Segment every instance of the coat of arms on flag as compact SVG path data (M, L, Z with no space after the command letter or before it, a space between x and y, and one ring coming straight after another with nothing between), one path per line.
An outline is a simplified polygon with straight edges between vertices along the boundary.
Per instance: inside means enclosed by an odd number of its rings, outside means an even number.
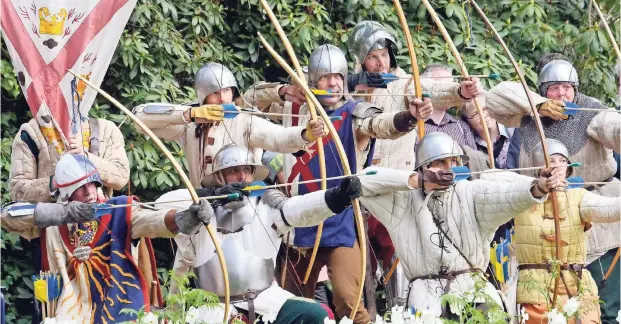
M64 152L64 145L69 134L75 134L83 121L87 120L89 112L97 93L86 88L86 84L74 78L67 70L71 69L98 85L102 82L121 34L136 4L136 0L34 0L30 1L18 0L0 0L2 4L1 23L3 37L6 43L17 78L33 115L37 120L50 145L55 146L59 153Z

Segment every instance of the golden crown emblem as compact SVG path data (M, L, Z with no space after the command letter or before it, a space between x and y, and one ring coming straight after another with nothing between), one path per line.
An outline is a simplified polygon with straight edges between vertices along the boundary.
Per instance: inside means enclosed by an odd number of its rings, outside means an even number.
M52 14L50 15L48 7L43 7L38 10L40 23L39 32L42 34L56 35L58 36L63 35L64 24L67 17L67 11L63 8L56 14Z

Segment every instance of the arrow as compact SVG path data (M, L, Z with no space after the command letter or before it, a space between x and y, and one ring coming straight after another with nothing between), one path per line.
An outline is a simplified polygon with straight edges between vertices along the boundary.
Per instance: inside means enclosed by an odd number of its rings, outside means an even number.
M320 179L315 179L313 180L309 180L292 183L287 183L272 185L267 185L262 181L256 181L252 183L248 186L242 189L243 190L252 192L250 197L259 196L263 194L265 190L275 188L285 187L293 184L298 185L302 184L313 183L323 181ZM375 171L367 171L369 172L355 174L347 176L343 175L341 176L329 177L325 179L326 181L330 180L334 180L346 178L356 176L362 176L375 175L379 172ZM260 192L260 194L256 194L253 192Z
M394 97L392 96L400 97L398 96L407 97L414 97L416 94L388 94L384 93L380 94L353 93L344 93L332 92L331 90L311 89L314 94L318 96L337 96L337 95L341 96L348 95L356 97L366 97L387 96ZM431 93L427 91L428 92L423 92L422 97L425 98L430 98L432 97Z
M424 78L443 79L447 78L454 79L458 79L462 80L467 79L466 77L458 75L444 76L439 76L435 77L427 75L422 75L424 76L420 76L420 78ZM492 80L499 80L500 78L500 74L492 73L491 73L487 75L470 75L469 78L488 78ZM389 80L406 79L410 79L413 77L403 77L395 76L394 74L390 74L386 73L388 74L382 74L382 79Z
M454 182L465 180L471 176L471 175L487 173L512 172L521 171L537 170L546 168L545 166L531 167L522 168L506 169L492 169L488 170L471 172L471 170L466 166L459 166L451 168L455 175ZM580 167L584 165L579 162L575 162L567 165L557 166L553 166L550 168L563 167L565 166L570 167Z

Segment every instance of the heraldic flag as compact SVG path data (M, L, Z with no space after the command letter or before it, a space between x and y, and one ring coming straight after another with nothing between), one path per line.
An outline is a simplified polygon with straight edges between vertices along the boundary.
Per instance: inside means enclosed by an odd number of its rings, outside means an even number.
M6 43L15 72L31 111L37 120L50 145L54 145L61 154L69 134L75 134L81 122L88 120L88 113L96 96L96 91L87 88L86 84L74 78L67 70L70 69L88 79L98 87L102 82L121 34L136 4L136 0L1 0L1 19L2 35Z

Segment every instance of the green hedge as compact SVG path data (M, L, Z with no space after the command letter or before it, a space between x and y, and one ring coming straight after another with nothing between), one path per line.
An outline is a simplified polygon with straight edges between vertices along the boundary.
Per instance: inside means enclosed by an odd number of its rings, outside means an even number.
M224 1L220 0L139 0L122 36L102 87L129 107L142 103L158 101L183 102L194 98L192 87L193 74L207 61L218 61L230 67L242 88L262 79L281 80L287 77L261 46L255 32L260 32L278 49L284 51L271 25L255 0ZM479 3L502 35L523 69L532 87L537 82L533 67L538 57L550 51L561 52L572 58L580 74L581 91L612 104L616 94L613 68L617 59L594 10L588 7L589 1L567 0L486 0ZM313 48L324 43L336 44L345 50L350 28L357 22L364 20L377 20L395 33L400 41L399 65L407 71L411 70L407 50L392 2L377 0L335 0L329 1L278 0L270 2L303 63ZM515 73L504 53L475 11L465 2L457 0L438 0L432 2L460 50L470 72L479 74L500 73L503 79L516 79ZM128 121L121 127L126 140L126 148L131 164L131 191L146 201L180 185L179 177L170 164ZM24 323L29 321L29 306L22 298L31 298L32 249L30 243L2 231L2 287L8 301L7 318L11 322ZM1 65L2 107L1 174L2 202L8 201L7 185L11 142L19 126L31 117L15 76L6 49L3 44ZM454 66L454 61L444 41L419 0L402 2L410 26L420 65L438 62ZM92 116L110 119L119 123L125 118L100 96L91 110ZM619 3L615 0L601 0L600 4L608 15L615 34L619 33ZM161 266L170 266L170 244L165 240L156 243ZM183 152L175 143L169 143L169 147L188 169ZM483 80L486 86L491 86L494 81Z

